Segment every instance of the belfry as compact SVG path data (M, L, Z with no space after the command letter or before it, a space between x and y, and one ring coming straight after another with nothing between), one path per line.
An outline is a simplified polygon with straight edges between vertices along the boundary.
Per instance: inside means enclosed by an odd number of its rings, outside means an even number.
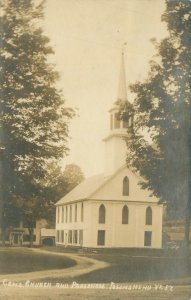
M103 140L105 143L105 165L104 172L106 176L113 174L116 170L125 165L126 151L126 145L124 139L127 135L127 128L133 126L133 116L130 116L128 122L119 119L119 109L118 105L114 103L112 107L109 111L110 115L110 128L109 135ZM116 101L121 101L126 102L128 101L127 96L126 77L125 72L125 67L124 54L122 51L121 62L121 66L119 80L118 92L117 96Z

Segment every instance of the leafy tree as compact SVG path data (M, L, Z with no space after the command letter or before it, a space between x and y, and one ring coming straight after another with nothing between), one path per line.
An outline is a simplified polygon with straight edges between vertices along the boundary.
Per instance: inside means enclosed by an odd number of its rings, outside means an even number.
M43 2L35 7L34 0L3 0L1 3L2 14L0 18L1 30L0 43L1 47L0 52L0 107L1 111L0 126L1 174L1 222L3 230L9 224L12 217L11 209L15 212L14 216L18 219L22 213L28 219L28 223L31 224L43 214L47 204L45 196L46 192L45 188L41 185L42 179L47 175L47 161L58 160L62 158L67 152L68 126L68 122L74 114L72 110L66 107L63 98L62 92L57 89L56 84L59 78L58 74L48 60L50 55L54 53L52 49L49 45L49 39L44 35L39 23L43 17Z
M67 164L63 173L63 177L65 180L67 188L66 189L65 194L66 194L70 191L76 186L84 180L84 175L81 169L78 165L74 164Z
M169 35L158 44L155 42L157 49L157 54L156 59L150 62L150 71L147 79L143 82L137 82L131 86L131 90L135 95L135 100L133 105L134 119L134 127L130 128L127 140L127 165L132 167L144 177L145 181L141 183L142 187L149 189L162 200L167 202L167 213L170 218L176 217L181 218L186 216L185 229L185 239L187 246L189 242L189 232L191 213L191 132L190 128L191 114L191 8L191 1L183 0L166 0L166 10L161 18L167 25ZM121 117L127 120L132 111L129 105L125 103L120 103L121 109L120 111Z

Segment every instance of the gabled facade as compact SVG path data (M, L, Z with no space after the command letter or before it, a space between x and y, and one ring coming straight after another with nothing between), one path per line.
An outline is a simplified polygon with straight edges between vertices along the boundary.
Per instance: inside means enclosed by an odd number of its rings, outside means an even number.
M139 183L142 179L125 166L126 150L126 145L123 138L126 136L128 128L133 126L133 116L130 116L128 122L118 120L117 112L118 114L117 106L114 105L110 111L110 131L108 136L104 139L105 145L105 169L104 174L94 176L85 180L59 201L56 203L56 244L94 248L141 248L145 247L162 248L162 223L163 207L155 197L151 197L149 191L141 189ZM122 61L119 84L118 99L127 101L127 97L124 62L124 56L122 53Z
M106 178L102 175L95 176L86 182L86 180L57 203L57 215L56 219L57 239L57 244L80 246L93 248L102 247L110 247L114 248L127 247L147 247L160 248L162 236L162 214L163 208L155 197L150 197L146 190L142 190L138 184L140 179L124 166L112 176ZM86 195L84 192L86 191L86 184L89 188ZM99 186L96 185L99 181Z

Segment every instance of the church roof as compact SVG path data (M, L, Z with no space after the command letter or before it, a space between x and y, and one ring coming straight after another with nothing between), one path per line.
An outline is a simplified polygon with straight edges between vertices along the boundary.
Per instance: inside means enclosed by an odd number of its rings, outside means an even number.
M109 177L105 177L104 174L99 174L88 178L83 181L66 195L57 202L57 205L59 205L66 202L71 202L79 200L87 199L88 198L101 186L107 181L110 176Z
M144 179L133 172L125 166L124 166L119 169L113 174L109 176L105 176L102 174L96 175L86 179L77 186L66 195L57 202L56 205L60 205L66 203L74 202L87 199L92 199L109 200L126 201L151 202L156 203L159 201L156 197L149 195L152 193L147 190L142 190L138 183ZM130 181L130 188L131 192L129 196L123 197L121 190L121 180L127 175Z

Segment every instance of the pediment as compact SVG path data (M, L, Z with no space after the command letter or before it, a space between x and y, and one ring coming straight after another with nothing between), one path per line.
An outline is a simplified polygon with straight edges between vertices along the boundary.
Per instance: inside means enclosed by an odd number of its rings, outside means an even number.
M153 196L151 196L152 192L148 190L144 189L142 189L140 184L141 178L136 174L126 167L124 167L119 170L112 176L101 186L95 191L92 194L89 199L115 200L122 200L144 202L158 202L157 198ZM124 197L123 192L123 179L127 176L129 180L129 195Z

